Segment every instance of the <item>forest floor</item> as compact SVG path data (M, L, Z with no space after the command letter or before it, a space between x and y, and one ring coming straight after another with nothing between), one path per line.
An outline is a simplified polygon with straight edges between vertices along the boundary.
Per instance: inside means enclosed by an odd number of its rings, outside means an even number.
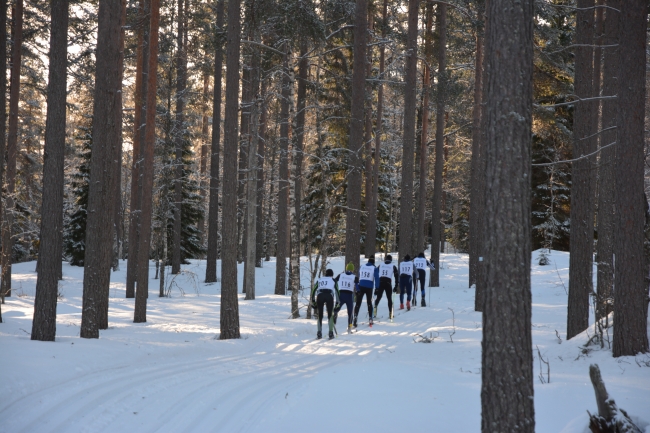
M290 296L274 296L275 262L264 262L264 267L256 270L256 299L250 302L238 297L242 339L219 341L220 284L204 284L205 261L194 261L178 276L165 276L171 287L171 297L158 298L158 280L151 279L146 324L132 324L134 299L125 299L125 262L111 276L109 329L101 331L99 340L80 339L83 269L64 264L58 307L56 343L30 342L36 274L34 262L13 265L14 295L3 304L0 336L0 432L276 432L283 431L336 432L480 432L481 348L481 313L474 312L474 293L467 287L468 255L443 253L441 261L441 287L427 290L428 307L415 307L409 312L396 310L395 322L389 323L386 299L382 299L374 326L369 329L365 304L361 308L359 330L351 335L344 333L347 316L344 309L338 319L339 336L333 340L315 340L316 325L313 319L290 320ZM568 254L552 251L549 266L537 266L538 251L533 253L532 286L536 432L587 432L588 412L598 413L588 370L589 364L598 363L610 396L646 431L650 433L650 354L614 359L607 345L583 347L594 333L592 312L590 329L570 341L565 341L568 279ZM333 258L331 265L337 275L344 267L343 258ZM303 257L303 286L309 286L308 263ZM435 337L432 344L419 343L420 336ZM306 304L307 290L301 296L301 305ZM243 267L239 266L240 292ZM539 353L548 364L540 363Z

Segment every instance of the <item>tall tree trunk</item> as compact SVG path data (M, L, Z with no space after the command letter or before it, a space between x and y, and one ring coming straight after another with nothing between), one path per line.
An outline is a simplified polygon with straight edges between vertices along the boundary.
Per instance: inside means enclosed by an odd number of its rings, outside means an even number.
M258 193L257 201L256 240L256 253L255 266L261 268L264 251L264 246L265 234L263 216L263 208L265 192L264 183L264 167L265 151L267 136L267 124L268 108L266 100L267 89L266 80L262 83L260 96L261 102L259 128L257 140L257 154L258 158L257 165L257 187Z
M150 22L149 17L151 5L151 0L139 0L138 29L138 39L135 82L134 109L134 129L132 153L131 187L130 202L130 215L128 241L128 255L126 285L126 298L135 298L135 283L137 279L137 259L141 227L140 218L141 209L139 187L141 180L141 174L142 162L140 158L142 142L144 142L145 130L147 87L149 48L149 32Z
M287 267L286 259L289 254L289 246L287 242L289 226L289 211L288 213L289 189L288 147L289 137L289 112L291 84L289 65L289 47L287 43L285 47L285 52L283 62L283 71L281 97L280 142L279 178L278 187L278 214L276 271L275 292L276 295L286 295L286 282Z
M416 243L414 244L415 252L419 253L424 251L426 245L425 224L427 197L428 157L427 153L429 118L429 105L430 77L431 73L430 66L433 62L433 36L432 32L433 20L433 3L429 0L426 5L426 16L425 49L424 47L425 60L423 70L424 74L423 81L422 124L420 137L419 160L419 186L417 211Z
M486 147L487 171L486 175L485 230L486 287L483 320L481 405L482 409L482 432L533 432L535 426L533 392L533 366L531 324L531 285L530 276L531 254L531 140L533 88L533 0L523 0L517 3L506 0L489 0L488 5L485 59L487 103L485 110L487 121Z
M300 318L298 299L301 286L300 260L301 250L301 209L302 187L302 172L304 141L304 135L306 111L306 92L309 62L306 56L308 48L307 41L302 39L300 49L300 58L298 67L297 99L294 136L293 178L294 187L293 192L292 226L291 261L291 277L290 281L292 318Z
M440 246L442 239L442 231L441 222L443 203L443 188L444 150L445 108L446 64L446 4L442 3L438 3L437 7L438 59L438 86L436 106L436 135L433 202L431 227L432 237L431 256L430 261L436 267L430 271L429 287L439 287Z
M475 284L478 291L477 277L479 262L479 247L482 234L481 226L482 222L482 196L481 181L484 177L484 173L480 170L482 153L481 130L482 107L481 103L483 90L482 80L483 76L483 40L484 36L482 27L484 3L479 1L478 19L479 23L476 27L476 41L475 70L474 75L475 79L472 127L472 149L470 183L469 250L469 287ZM475 293L475 311L482 311L479 301L479 294Z
M182 200L183 152L184 142L186 138L184 113L185 109L185 97L187 78L187 57L185 31L187 25L186 16L186 12L183 8L185 0L178 0L178 22L177 45L177 77L175 121L176 124L174 137L176 154L175 163L174 207L173 242L171 274L176 274L180 273L181 265L181 236Z
M224 128L224 162L223 185L223 221L222 236L223 242L221 296L220 339L231 339L240 337L240 332L237 290L237 191L237 162L238 128L237 122L239 83L240 32L240 0L229 0L228 7L227 49L226 64L227 68L226 77L226 98Z
M253 94L251 87L252 82L251 77L252 65L244 63L241 85L242 89L239 139L240 143L238 174L238 187L237 191L238 197L237 229L238 237L237 239L238 247L237 259L240 263L246 255L245 251L246 235L244 234L245 228L244 222L246 217L246 192L248 156L248 144L250 140L250 125ZM247 18L251 18L255 15L252 14L253 5L249 3L248 9L245 14ZM242 57L246 59L247 49Z
M22 59L23 0L16 0L12 13L13 21L12 26L13 44L11 62L9 115L8 133L6 155L6 187L5 210L2 231L2 280L0 286L0 296L3 303L5 297L11 297L12 257L13 238L12 234L14 203L15 184L18 129L18 113L20 93L20 75Z
M51 25L48 78L47 109L44 155L43 184L43 198L41 210L41 224L38 272L37 279L31 340L54 341L56 333L56 315L58 288L58 271L61 261L61 253L63 213L64 156L65 150L67 53L68 0L51 0Z
M219 226L219 178L220 156L220 132L222 85L223 47L224 0L219 0L217 4L217 23L218 39L215 52L215 69L213 95L213 115L211 144L210 187L208 222L208 240L205 283L217 282L217 264L219 236L218 230Z
M140 219L141 227L137 259L138 263L136 299L135 300L134 323L146 323L146 309L148 294L149 266L149 257L151 238L152 201L154 158L154 150L156 138L156 111L158 50L159 46L158 35L160 15L160 0L151 0L148 67L146 112L145 137L141 147L142 170L141 183L139 189L140 193L141 213Z
M272 213L274 192L275 178L276 152L277 149L274 141L270 150L271 154L270 171L270 187L269 189L267 215L266 219L267 223L265 233L266 244L265 261L270 261L270 257L273 245L275 244L273 236Z
M369 254L367 245L368 243L367 231L369 222L368 220L369 214L368 212L372 205L372 193L374 189L373 184L374 179L372 155L372 135L373 131L372 118L373 111L372 108L372 87L368 84L372 74L372 48L368 48L367 52L365 94L364 96L365 110L364 143L364 160L365 166L363 175L365 180L364 203L365 211L364 215L366 236L364 242L365 257L369 258L374 255L374 251ZM374 20L372 14L368 11L367 19L368 25L368 34L372 34L374 27Z
M112 226L114 216L115 164L116 147L120 144L121 100L120 95L121 87L119 66L122 7L121 2L103 0L99 2L96 62L95 90L93 112L93 147L90 160L90 170L85 247L81 338L99 338L99 330L102 326L102 313L107 307L110 273L112 254L112 231L104 228Z
M631 356L649 351L647 328L648 290L644 262L644 230L646 202L644 192L644 133L646 58L647 2L643 0L629 0L620 3L619 34L619 77L617 121L618 139L615 168L616 190L615 249L614 300L614 315L615 321L612 352L614 357Z
M399 234L399 254L400 262L406 254L412 254L411 236L412 226L413 182L415 131L417 64L417 41L419 0L409 0L408 15L407 50L405 64L405 86L403 132L403 146L402 169L401 192L399 218L400 223Z
M204 71L203 80L202 130L201 134L202 142L200 156L200 188L201 204L202 210L205 210L205 205L207 193L206 188L206 183L205 179L207 171L207 165L209 142L209 119L208 115L209 89L209 74ZM199 221L198 226L200 237L200 242L202 246L205 245L206 236L205 231L205 218L202 216ZM208 63L207 58L205 63Z
M0 74L0 97L3 102L0 106L0 185L4 185L4 167L6 147L6 119L7 115L6 110L6 72L7 66L6 62L7 54L7 35L6 31L7 11L7 0L0 0L0 68L4 73ZM0 227L4 217L4 204L0 199ZM3 264L2 258L3 256L0 249L0 274L2 274ZM4 303L4 296L2 296L2 288L0 284L0 304ZM1 308L0 306L0 323L2 323Z
M598 231L597 254L597 298L596 321L606 317L612 310L614 271L613 251L614 247L615 189L616 182L615 171L616 146L607 146L617 141L617 132L613 130L601 132L601 145L599 167L598 208L597 223ZM603 83L602 96L612 96L618 93L618 48L604 48ZM604 25L603 46L616 45L618 41L620 0L606 0L607 7ZM605 130L616 126L617 109L618 103L616 99L604 99L602 103L602 123L601 128Z
M567 322L567 340L586 330L589 322L589 295L593 290L593 259L595 183L594 175L596 166L596 156L575 161L572 166L570 251L568 309ZM575 72L574 84L575 94L580 98L588 98L592 96L593 60L593 48L594 0L577 0L576 25ZM594 102L577 102L574 109L573 146L573 157L577 158L592 153L596 150L594 138L587 138L594 133L593 118Z
M255 299L255 282L256 238L258 197L257 184L257 137L256 133L259 127L259 115L260 102L259 95L260 73L260 52L258 47L253 47L251 56L250 87L251 94L250 121L250 132L247 136L248 142L246 146L248 150L246 185L246 198L245 227L244 231L245 237L245 244L244 249L245 255L243 290L247 300ZM253 41L259 42L259 33L254 30Z
M364 134L364 120L366 64L367 24L368 7L367 0L356 0L354 24L354 37L352 87L350 118L350 127L348 149L348 162L346 226L345 263L353 262L355 269L359 269L360 259L360 231L362 163L362 157Z
M116 178L114 196L115 204L113 225L114 229L113 236L113 253L112 268L114 272L119 270L119 262L123 236L122 229L123 212L121 196L122 194L122 179L123 137L122 123L123 115L123 95L122 88L119 94L119 103L120 107L119 124L118 122L120 142L116 149L117 153L116 155L115 174ZM126 17L126 0L121 0L122 6L121 26L119 46L120 47L119 68L120 77L119 80L123 84L124 67L123 69L124 59L125 33ZM108 310L106 310L106 319L108 316ZM106 306L109 306L107 301Z
M377 115L375 128L375 141L372 190L371 195L372 201L368 210L368 221L366 229L366 256L370 257L374 256L376 249L377 227L378 186L379 180L379 168L381 161L381 140L383 108L383 85L380 80L378 84L377 97ZM384 0L383 4L382 21L382 39L386 39L386 33L388 25L387 18L388 0ZM385 64L385 45L381 44L380 49L379 72L379 79L383 80Z

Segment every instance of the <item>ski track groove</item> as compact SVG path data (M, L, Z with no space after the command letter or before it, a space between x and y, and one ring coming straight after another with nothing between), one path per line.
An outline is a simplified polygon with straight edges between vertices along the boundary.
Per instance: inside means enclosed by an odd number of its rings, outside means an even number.
M143 394L148 398L142 412L152 409L163 415L153 426L143 427L140 431L156 432L179 431L245 431L259 424L261 407L274 396L294 387L306 376L316 374L320 365L335 366L362 352L379 353L382 348L396 344L398 340L410 335L421 324L411 322L370 328L366 325L354 332L360 338L355 338L344 333L332 340L300 340L299 346L290 352L278 351L277 356L259 363L254 360L254 351L263 350L261 341L238 355L221 358L208 356L192 362L178 362L139 366L120 366L84 374L27 394L0 409L0 418L19 420L28 423L9 426L5 424L0 431L42 432L51 431L114 431L115 421L142 406ZM163 405L152 405L150 400L158 400L169 395L169 389L183 383L184 393L162 401ZM385 331L381 345L363 343L362 336ZM255 412L236 415L245 402L247 407L256 407ZM304 363L298 353L314 355L313 360ZM107 371L126 370L118 375L103 378ZM206 381L213 373L222 373L219 377ZM231 376L223 378L228 370L237 371ZM24 408L23 413L16 413L16 408ZM237 386L222 386L234 382ZM87 424L82 420L92 420L92 424ZM352 354L341 354L352 349ZM12 418L6 417L6 413L12 413Z
M98 406L97 401L101 406L114 399L111 395L118 397L135 392L139 384L162 377L167 380L171 377L196 369L196 366L207 363L206 359L196 361L147 366L143 369L136 368L123 375L102 380L101 377L107 370L89 373L81 377L75 377L43 390L39 390L26 395L8 405L0 411L0 419L12 419L28 420L29 424L22 426L11 427L11 431L29 432L38 431L42 432L47 426L46 422L61 418L61 409L67 407L78 408L77 402L84 401L83 405L71 415L67 416L49 431L61 431L66 425L71 426L70 421L75 419L74 414L89 415L89 408ZM18 403L43 399L42 395L48 397L47 403L34 406L28 404L22 405L28 409L20 417L16 413L9 410ZM243 355L238 355L223 359L215 358L214 362L225 362L238 359ZM72 382L77 382L81 386L65 387ZM93 389L102 389L100 393L91 393ZM257 349L256 345L246 352L251 352ZM124 387L125 391L115 394L118 390ZM48 392L53 388L57 389L54 394ZM12 413L13 417L7 417L5 413ZM99 376L99 380L92 380ZM41 413L34 414L35 410ZM91 402L87 400L92 397Z

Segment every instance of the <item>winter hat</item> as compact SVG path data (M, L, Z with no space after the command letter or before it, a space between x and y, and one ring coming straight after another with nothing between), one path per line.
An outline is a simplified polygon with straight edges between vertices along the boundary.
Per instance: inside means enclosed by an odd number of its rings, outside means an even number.
M325 273L325 276L328 277L333 277L334 275L333 270L331 269L327 269Z
M374 264L375 262L375 257L373 256L374 257L370 257L368 260L369 263Z
M411 257L410 259L410 255L407 254L406 256L405 254L404 261L410 261Z
M422 252L420 252L418 256L418 257L423 258L425 257L424 253Z
M385 263L391 263L392 261L392 256L390 254L385 257Z
M346 271L353 272L355 268L354 264L351 262L349 262L346 267Z

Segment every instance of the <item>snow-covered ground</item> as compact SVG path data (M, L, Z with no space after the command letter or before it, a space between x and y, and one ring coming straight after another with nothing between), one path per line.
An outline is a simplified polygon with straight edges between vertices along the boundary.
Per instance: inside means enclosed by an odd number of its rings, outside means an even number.
M174 279L170 298L158 298L158 280L151 280L146 324L132 324L134 299L124 299L125 263L111 277L109 329L101 332L98 340L79 339L83 269L65 265L58 306L56 343L30 341L36 275L34 262L13 265L14 294L2 307L3 323L0 328L0 432L291 432L480 432L481 314L473 311L474 293L467 288L468 256L443 254L440 287L431 289L427 307L416 307L408 313L397 310L394 324L387 321L387 301L382 300L374 327L368 328L365 304L361 309L358 333L342 334L333 340L315 340L315 320L290 319L290 296L274 296L275 262L267 262L257 271L256 301L239 300L242 339L219 341L220 284L203 284L206 263L198 260L183 268L183 274ZM550 266L537 266L534 252L532 276L536 432L587 432L588 412L598 412L588 373L589 364L598 363L611 397L650 433L650 354L613 359L610 350L591 347L587 354L582 348L594 327L569 342L565 338L568 273L568 253L552 252ZM432 344L416 343L417 334L437 337ZM548 370L545 364L540 367L537 348L550 365L550 383L546 383ZM344 267L343 259L333 259L332 267L337 275ZM303 261L303 285L308 286L308 262ZM346 313L342 310L338 328L345 329ZM240 289L243 268L239 267Z

